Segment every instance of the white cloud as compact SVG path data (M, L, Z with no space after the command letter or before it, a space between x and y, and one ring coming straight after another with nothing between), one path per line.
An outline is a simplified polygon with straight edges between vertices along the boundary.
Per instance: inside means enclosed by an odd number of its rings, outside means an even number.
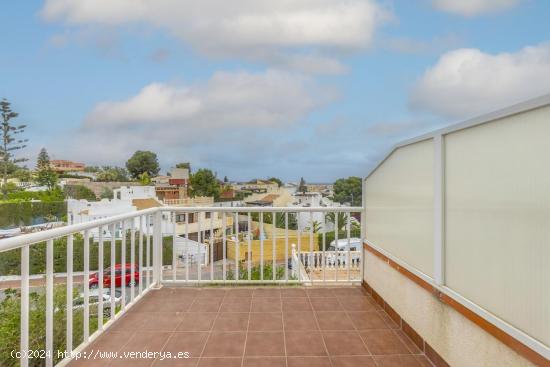
M335 61L320 57L313 61L313 56L292 55L297 49L304 48L335 54L335 50L358 50L371 44L376 27L390 14L373 0L240 0L228 1L206 0L78 0L47 0L42 10L43 18L52 21L63 21L69 24L81 26L96 25L102 26L145 25L164 30L190 44L196 49L210 56L235 57L264 61L271 58L290 58L289 64L303 68L302 63L314 63L313 71L341 72L341 67Z
M380 39L377 43L378 47L398 53L409 54L436 54L438 55L444 52L460 47L464 42L462 38L455 34L448 34L443 36L436 36L428 40L424 40L407 37L385 37L384 39Z
M476 49L459 49L443 54L436 64L425 72L412 91L410 98L410 103L413 108L429 111L446 117L469 117L482 113L490 111L545 94L550 92L550 43L524 48L515 53L488 54Z
M470 17L488 13L496 12L512 8L522 0L433 0L433 4L436 9L464 16Z
M258 136L263 140L271 134L288 134L306 121L309 113L336 98L335 90L318 85L311 79L298 74L274 70L259 73L239 72L217 72L207 81L184 85L163 83L152 83L144 87L133 96L119 101L105 101L97 104L84 120L82 127L76 134L71 154L86 159L93 157L99 163L103 162L124 161L135 149L151 149L165 155L165 160L174 159L185 152L196 155L203 147L208 146L222 154L235 155ZM91 145L90 141L106 142ZM198 162L205 155L194 157Z

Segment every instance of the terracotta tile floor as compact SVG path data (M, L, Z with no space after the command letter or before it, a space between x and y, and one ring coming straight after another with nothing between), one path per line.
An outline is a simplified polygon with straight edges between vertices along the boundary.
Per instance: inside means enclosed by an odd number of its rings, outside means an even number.
M390 319L361 287L348 286L335 288L266 287L258 288L163 288L151 291L90 346L86 351L118 352L118 359L102 358L73 361L70 366L179 366L202 367L208 366L265 367L360 367L420 367L431 366L430 362L400 330L396 330ZM166 358L169 352L173 357L186 352L189 358ZM130 352L143 352L129 357ZM142 354L149 351L148 357Z

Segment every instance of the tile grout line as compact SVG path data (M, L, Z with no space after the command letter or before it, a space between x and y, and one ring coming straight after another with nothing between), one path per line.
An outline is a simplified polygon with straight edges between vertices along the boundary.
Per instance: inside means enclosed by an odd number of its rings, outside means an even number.
M370 356L373 356L372 352L371 352L360 333L359 329L358 329L353 321L349 315L349 312L351 311L346 310L342 303L341 303L339 298L337 296L337 300L340 305L344 311L345 315L347 316L351 323L353 327L360 339L365 348ZM373 360L374 362L374 358L372 358ZM376 362L375 363L377 366Z
M251 295L251 301L249 310L248 314L247 329L245 334L245 338L244 342L242 355L241 360L241 367L244 367L244 361L245 357L247 340L248 336L250 321L252 304L254 295L254 290L256 289L253 289Z
M324 348L325 346L325 351L329 360L329 362L330 366L335 367L332 361L332 359L325 341L324 336L317 318L317 314L315 311L311 302L311 298L308 292L306 290L306 295L311 307L315 321L319 331L319 333L323 342Z
M199 365L202 358L208 342L212 333L215 323L217 320L219 316L219 311L223 302L223 301L225 298L225 293L224 296L222 299L222 301L218 307L218 311L214 320L211 326L209 332L208 330L208 335L205 342L200 354L198 358L197 366ZM197 297L195 300L199 298L197 295ZM192 306L191 304L190 308L190 310ZM195 302L194 300L193 304ZM200 289L199 292L200 294Z
M284 351L284 353L285 367L288 367L288 357L286 341L286 334L284 322L284 317L283 306L282 301L283 303L283 299L282 288L280 291L281 301L280 299L281 305L281 318L283 335Z
M183 322L183 318L175 327L174 330L172 330L169 336L163 345L160 349L160 351L163 351L166 346L169 342L171 340L180 324ZM149 366L153 366L154 364L158 359L158 357L156 357ZM175 290L173 289L172 288L171 293L175 293ZM186 312L181 312L184 313ZM179 313L178 311L177 313Z

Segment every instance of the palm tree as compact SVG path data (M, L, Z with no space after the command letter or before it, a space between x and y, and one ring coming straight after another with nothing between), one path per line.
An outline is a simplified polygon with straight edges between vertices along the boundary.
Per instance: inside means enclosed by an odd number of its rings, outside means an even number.
M338 212L336 218L336 214L335 212L331 212L326 214L325 218L327 222L334 224L336 228L336 224L335 220L337 219L338 228L338 231L345 229L347 224L348 216L350 214L347 214L343 212Z
M307 227L303 230L306 231L310 231L312 228L313 232L313 233L317 233L320 231L321 227L322 224L318 221L313 221L310 226Z

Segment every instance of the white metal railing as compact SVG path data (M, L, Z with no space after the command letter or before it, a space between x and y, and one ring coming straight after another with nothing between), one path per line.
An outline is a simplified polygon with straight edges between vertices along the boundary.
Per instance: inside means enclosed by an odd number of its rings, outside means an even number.
M167 284L199 284L210 283L233 284L270 283L361 283L363 276L362 251L352 251L348 245L346 249L328 251L327 234L327 213L335 213L333 228L344 228L334 234L336 244L343 231L349 243L351 236L352 213L362 213L362 207L294 207L290 208L244 207L159 207L0 240L0 253L15 250L21 251L20 306L20 351L29 351L30 301L31 290L29 280L32 272L30 257L33 246L45 246L45 302L46 327L44 332L45 366L63 365L70 361L72 353L79 352L110 326L152 288ZM64 285L54 285L54 249L66 240L66 273L66 323L63 356L59 357L59 340L54 341L54 317L60 310L54 303L55 288ZM82 278L83 307L74 307L74 287L79 285L75 280L74 262L75 248L82 249ZM323 221L320 233L315 233L313 227L303 230L297 228L296 217L302 212L322 214ZM97 303L93 303L97 323L91 324L90 286L97 283ZM198 219L198 230L190 231L190 215ZM73 324L74 312L82 312L82 325ZM29 355L21 353L20 366L29 366ZM106 286L110 289L109 303L105 304L103 296ZM90 262L91 248L97 255L97 262ZM120 230L121 236L104 237L104 233L114 233ZM82 339L73 341L73 335L82 335ZM344 225L338 225L339 218L346 220ZM106 251L110 251L110 259L105 259ZM91 234L97 231L97 242Z

